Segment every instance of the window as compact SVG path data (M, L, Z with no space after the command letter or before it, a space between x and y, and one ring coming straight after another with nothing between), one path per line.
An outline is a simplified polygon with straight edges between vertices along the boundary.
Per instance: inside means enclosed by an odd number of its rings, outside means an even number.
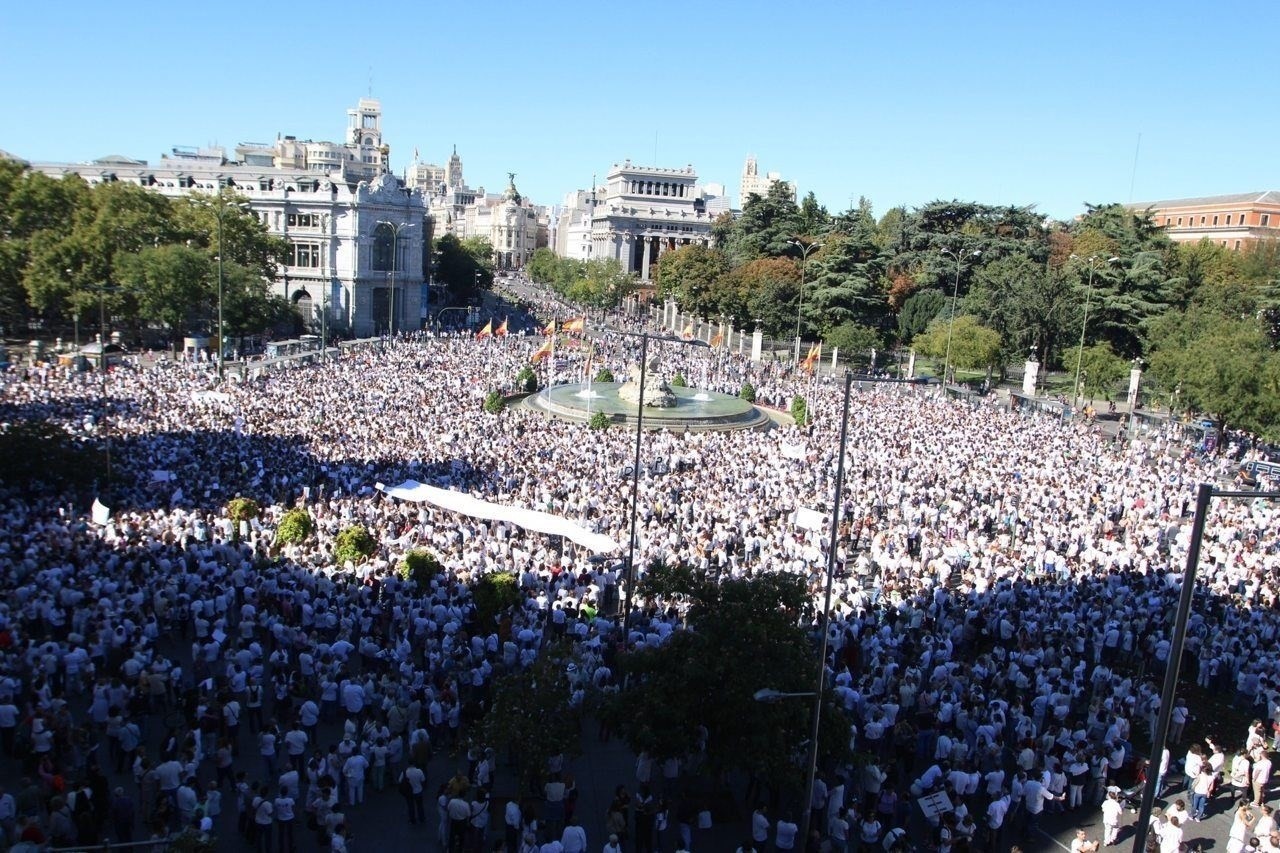
M1219 215L1214 215L1212 219L1212 226L1219 226ZM1224 244L1225 246L1225 241Z
M1269 214L1261 214L1260 221L1260 225L1263 227L1269 227Z
M318 214L296 214L290 213L287 218L287 223L290 228L318 228L320 224L320 218Z
M320 264L320 247L319 243L302 242L293 244L293 252L292 267L318 268Z
M386 272L393 270L394 256L393 248L394 240L394 233L392 228L385 224L380 224L374 229L371 262L371 270Z
M1200 225L1203 226L1206 224L1206 218L1203 214L1200 218Z
M1180 227L1183 223L1183 219L1182 217L1178 217L1177 221L1177 225Z
M1237 240L1236 240L1234 244L1234 249L1236 250L1240 250L1242 242L1243 241Z
M1228 213L1226 216L1225 224L1228 226L1232 225L1232 221L1233 215Z

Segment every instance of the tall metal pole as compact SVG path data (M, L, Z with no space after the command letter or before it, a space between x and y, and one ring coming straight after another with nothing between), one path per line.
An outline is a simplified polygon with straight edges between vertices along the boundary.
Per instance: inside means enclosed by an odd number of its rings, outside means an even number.
M948 381L950 366L950 359L952 344L953 328L954 324L960 272L963 253L955 253L956 266L952 298L950 307L944 363L944 369L942 379L942 386L944 393ZM943 249L942 254L952 254L947 250Z
M797 311L795 350L793 364L798 365L799 361L801 322L802 311L806 280L807 264L807 257L810 252L822 246L822 242L803 243L798 239L787 240L787 244L794 245L802 251L802 272Z
M820 623L821 632L807 762L807 781L798 849L806 850L810 832L812 795L815 782L822 701L824 692L825 671L828 646L828 622L832 592L842 500L844 473L844 463L847 443L850 400L853 375L851 371L846 371L841 421L840 440L833 499L830 538L828 549L824 600Z
M224 316L223 312L224 290L223 257L224 252L223 241L223 218L225 211L223 199L219 198L216 210L218 227L218 281L217 304L217 375L220 381L224 376L224 344Z
M1172 713L1188 618L1194 595L1194 585L1208 509L1215 490L1210 483L1201 483L1198 489L1195 512L1177 612L1173 624L1159 711L1150 754L1151 758L1139 816L1135 828L1134 853L1144 853L1157 790L1159 771Z
M640 336L642 341L641 348L635 448L633 463L629 552L626 568L626 596L624 600L624 644L629 634L633 598L634 566L636 551L636 531L638 511L638 492L643 426L644 393L647 363L647 350L649 336L646 330Z
M99 353L100 395L102 410L101 426L105 438L106 458L106 494L110 495L112 475L111 440L107 412L107 383L106 379L107 365L107 337L105 317L105 294L108 287L105 283L99 286L100 320L100 349Z
M1193 602L1195 580L1209 505L1213 498L1249 499L1280 499L1280 492L1218 490L1208 483L1202 483L1198 488L1195 512L1177 612L1171 632L1171 639L1159 710L1151 750L1151 758L1139 816L1135 826L1134 853L1144 853L1157 791L1158 773L1171 719L1190 609Z
M1088 286L1080 336L1078 347L1077 362L1074 384L1073 405L1077 405L1079 399L1082 395L1080 386L1083 349L1087 326L1088 316L1092 293L1092 284L1095 268L1091 257Z

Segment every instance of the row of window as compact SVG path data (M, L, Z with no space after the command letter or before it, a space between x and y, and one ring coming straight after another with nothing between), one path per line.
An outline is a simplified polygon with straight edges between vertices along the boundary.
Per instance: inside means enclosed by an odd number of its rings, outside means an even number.
M321 224L321 219L320 214L312 213L290 213L287 217L287 223L290 228L319 228Z
M1178 216L1174 225L1173 217L1166 217L1164 225L1175 227L1197 227L1196 216ZM1218 227L1223 216L1218 214L1210 216L1199 215L1198 227ZM1243 227L1246 223L1246 213L1234 214L1225 214L1225 222L1221 223L1226 226L1238 225ZM1270 213L1261 213L1259 227L1270 227Z

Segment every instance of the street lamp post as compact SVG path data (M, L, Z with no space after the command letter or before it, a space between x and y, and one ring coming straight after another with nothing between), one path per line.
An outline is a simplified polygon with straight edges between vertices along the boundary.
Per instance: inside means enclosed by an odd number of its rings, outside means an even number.
M821 633L807 761L807 778L799 849L806 849L810 831L812 798L816 772L822 699L824 693L826 660L829 638L828 624L830 609L841 511L843 503L844 469L847 444L850 402L853 379L853 371L846 370L845 377L839 448L831 514L831 523L827 558L824 600L819 624Z
M217 223L217 241L218 245L217 266L218 285L217 290L217 346L216 367L218 378L222 379L224 375L224 308L223 235L224 217L228 207L247 211L250 207L247 203L231 201L220 195L212 199L206 199L202 202L213 209Z
M413 223L402 222L394 223L388 220L379 220L376 225L388 227L392 233L392 245L390 278L388 338L394 343L395 325L395 306L396 302L395 275L398 264L398 249L401 232L406 229L414 227Z
M1099 259L1097 256L1090 256L1087 260L1089 271L1087 290L1077 356L1077 366L1074 385L1073 406L1078 405L1078 401L1082 397L1081 382L1081 372L1083 349L1085 340L1089 311L1093 289L1093 281ZM1118 257L1107 258L1107 264L1115 263L1119 261ZM1072 259L1079 259L1077 255L1072 255Z
M955 317L960 273L963 260L968 257L976 257L981 254L981 250L974 250L970 252L963 251L955 252L945 248L940 251L941 255L953 258L956 264L952 298L950 307L944 363L944 369L941 384L944 394L950 371L950 360L954 321Z
M1152 741L1150 760L1139 816L1135 824L1134 853L1144 853L1160 776L1150 768L1159 768L1168 734L1175 697L1187 626L1194 597L1194 587L1206 520L1211 500L1217 498L1256 500L1261 499L1280 500L1280 492L1218 490L1209 483L1203 483L1198 487L1196 504L1177 610L1171 632L1158 715Z
M795 345L794 364L798 365L800 360L801 328L801 320L806 278L807 258L810 253L822 246L822 242L815 241L806 244L797 237L787 240L787 244L799 248L802 254L802 272L797 311L796 338Z
M634 566L637 542L636 533L638 510L638 489L643 430L644 394L646 377L648 344L650 339L693 346L707 346L706 342L694 340L689 341L673 336L652 335L648 331L634 332L607 326L603 331L641 338L639 389L637 401L636 432L633 463L631 497L631 511L629 527L629 548L625 571L625 597L622 603L624 608L623 639L625 644L630 628L632 603L634 599Z

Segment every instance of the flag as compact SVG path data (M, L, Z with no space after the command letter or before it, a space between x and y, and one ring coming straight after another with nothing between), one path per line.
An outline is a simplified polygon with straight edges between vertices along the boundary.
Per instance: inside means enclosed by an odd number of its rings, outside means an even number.
M508 333L508 322L505 316L503 321L498 328L494 332L495 337L505 337Z
M419 151L417 147L415 147L414 152L414 162L417 163L419 158Z
M690 322L686 327L682 334L683 340L690 341L694 339L694 325Z
M551 354L553 348L551 339L548 339L542 346L531 355L530 360L531 363L535 363Z
M591 380L591 370L594 357L594 343L593 341L589 348L586 360L585 369L585 375L588 382Z
M709 343L712 348L720 347L724 340L724 334L718 331L711 339Z
M801 367L812 374L815 364L821 357L821 343L813 345L802 363Z
M553 319L547 326L542 329L542 334L550 336L556 334L556 321Z
M585 326L585 317L580 317L568 321L564 324L563 329L566 333L583 333Z
M492 336L493 332L492 327L492 320L490 320L483 329L477 332L476 339L483 339Z

